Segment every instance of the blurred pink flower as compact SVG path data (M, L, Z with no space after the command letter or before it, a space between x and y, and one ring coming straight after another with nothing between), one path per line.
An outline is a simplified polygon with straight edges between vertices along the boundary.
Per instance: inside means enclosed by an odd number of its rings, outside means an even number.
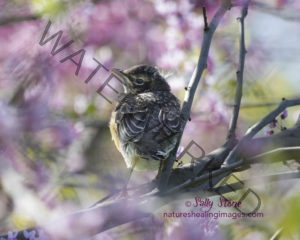
M274 134L274 130L267 129L266 131L265 129L265 134L266 136L270 136Z
M283 119L287 118L288 114L288 112L286 108L282 113L281 112L280 118Z
M0 143L3 142L13 140L17 137L19 136L19 131L21 130L21 126L18 120L17 111L16 109L6 103L2 101L0 101Z
M40 143L43 143L52 148L64 148L71 144L74 139L75 139L77 134L73 125L70 121L61 119L57 119L47 125L45 129L38 133L38 138L40 141Z
M175 219L177 220L173 222L172 221L171 226L168 226L167 233L167 238L170 239L178 240L185 239L195 240L214 239L218 240L219 239L224 239L224 237L221 233L218 226L217 222L210 219L203 219L199 218L201 219Z
M275 128L277 124L277 120L275 118L269 125L270 128Z

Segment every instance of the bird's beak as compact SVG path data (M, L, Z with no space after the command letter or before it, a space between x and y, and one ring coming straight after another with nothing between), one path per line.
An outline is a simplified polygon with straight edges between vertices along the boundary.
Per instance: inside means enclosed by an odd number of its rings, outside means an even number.
M127 93L127 87L132 84L131 83L131 82L127 75L123 72L123 70L115 68L112 68L111 71L121 80L122 80L123 85L125 93L126 91Z
M112 68L111 70L116 76L117 74L117 78L118 76L121 80L125 80L125 81L129 78L127 76L123 71L123 70L115 68Z

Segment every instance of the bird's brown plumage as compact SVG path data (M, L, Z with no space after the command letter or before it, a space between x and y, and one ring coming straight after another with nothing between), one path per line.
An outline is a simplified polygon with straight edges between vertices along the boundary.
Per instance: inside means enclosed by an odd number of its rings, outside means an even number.
M123 156L125 160L127 167L136 170L154 170L158 169L160 165L169 155L175 146L177 135L182 129L182 120L180 116L180 105L178 99L170 92L170 88L167 82L159 73L157 69L151 66L143 65L133 67L124 71L115 69L113 70L124 82L125 93L123 97L121 98L112 115L110 123L110 130L116 146Z

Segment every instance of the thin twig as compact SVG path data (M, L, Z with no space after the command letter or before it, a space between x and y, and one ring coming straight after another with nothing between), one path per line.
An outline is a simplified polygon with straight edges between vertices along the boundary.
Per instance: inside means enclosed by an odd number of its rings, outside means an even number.
M202 9L203 11L204 25L204 31L208 31L209 29L207 19L206 9L203 5Z
M280 240L283 228L279 228L281 229L278 229L270 239L271 240Z
M217 187L212 189L212 196L213 194L214 193L225 194L233 191L232 190L232 189L239 190L245 188L245 184L247 186L253 185L253 179L259 178L261 182L267 183L268 182L276 182L284 180L296 179L300 179L300 172L298 171L288 171L290 172L279 173L263 176L259 176L251 177L251 179L242 179L238 182L234 182L236 183L229 184L225 187L221 186L222 187ZM243 182L243 184L240 183Z
M296 159L300 158L300 148L299 146L297 147L284 147L275 149L249 158L247 158L247 163L251 164L256 163L263 163L270 162L274 163L275 162L286 161L290 159Z
M235 134L238 119L241 102L242 97L243 93L243 79L245 60L246 53L245 42L245 36L244 21L247 15L249 1L248 0L242 8L241 17L239 18L241 30L240 39L239 61L238 69L236 73L236 79L237 79L235 95L233 111L232 117L229 128L227 139L232 141L236 139L236 132Z
M247 103L241 104L240 108L264 108L276 105L278 105L278 102L276 101L272 102L268 102L260 103ZM234 107L234 104L226 104L226 106L230 107Z

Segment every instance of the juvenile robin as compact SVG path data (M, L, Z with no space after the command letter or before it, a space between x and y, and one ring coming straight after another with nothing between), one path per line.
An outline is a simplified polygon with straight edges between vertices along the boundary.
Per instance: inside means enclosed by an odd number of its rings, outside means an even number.
M169 85L154 66L140 65L125 70L115 69L111 70L123 81L124 93L112 114L110 122L110 129L112 137L117 148L121 152L127 166L130 170L129 180L133 170L141 171L144 170L158 170L158 176L162 168L163 164L175 146L178 133L182 130L182 119L180 115L180 104L178 99L171 93Z

